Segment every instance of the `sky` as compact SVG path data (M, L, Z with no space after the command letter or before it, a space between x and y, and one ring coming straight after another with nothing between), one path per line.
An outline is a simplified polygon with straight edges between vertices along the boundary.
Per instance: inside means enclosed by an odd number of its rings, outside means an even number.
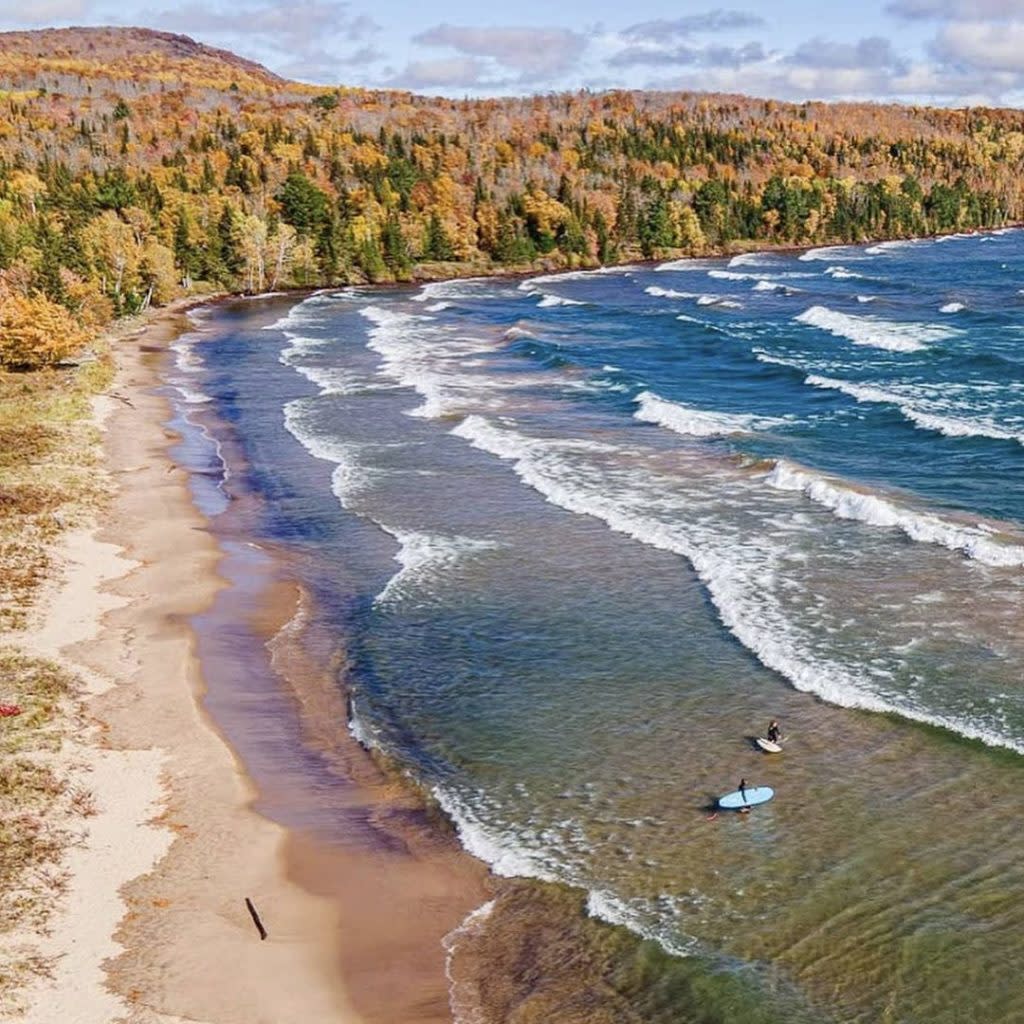
M318 84L406 88L422 93L455 96L513 95L566 90L625 88L707 90L795 100L875 100L960 106L984 104L1024 106L1024 0L856 0L833 5L821 0L763 0L720 7L677 0L546 0L490 4L467 0L184 0L0 0L0 30L72 25L135 25L178 32L258 61L282 76Z

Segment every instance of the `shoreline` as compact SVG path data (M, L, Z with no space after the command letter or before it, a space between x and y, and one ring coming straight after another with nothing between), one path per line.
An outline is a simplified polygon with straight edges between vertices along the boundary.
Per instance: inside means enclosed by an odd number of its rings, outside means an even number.
M225 585L218 572L221 554L191 500L186 479L168 456L176 436L166 428L168 403L158 394L160 353L185 327L181 306L159 313L115 349L117 375L95 418L103 433L104 467L117 491L99 525L64 537L65 580L39 603L36 627L10 639L24 649L55 658L86 680L87 728L57 756L75 765L74 777L90 787L96 810L77 848L66 859L70 888L39 947L55 966L51 978L38 977L20 994L28 1009L22 1020L47 1024L57 1018L104 1024L114 1019L229 1021L254 1020L269 1011L275 1019L358 1022L333 970L334 907L288 880L280 865L285 832L250 809L255 794L240 765L198 703L205 686L188 623ZM280 940L260 943L243 901L249 895L273 913Z
M441 831L409 786L388 775L348 732L345 701L333 661L318 663L304 654L303 616L306 598L287 572L286 553L260 546L203 516L190 489L191 474L172 454L183 438L170 424L175 403L157 393L168 348L188 328L184 310L227 299L216 295L157 311L140 330L128 323L115 354L117 373L93 420L103 433L103 465L116 490L102 524L63 536L60 547L65 578L39 600L30 629L10 639L28 652L53 658L85 679L88 727L82 740L65 744L58 757L89 783L97 811L76 849L65 859L71 885L40 948L57 966L51 977L36 978L20 992L28 1024L49 1024L55 1014L87 1024L108 1024L113 1019L231 1024L263 1019L350 1024L375 1021L440 1023L451 1019L445 940L488 897L487 868ZM209 702L224 693L242 705L256 695L237 668L205 658L196 622L214 627L252 619L251 665L293 709L305 743L320 750L335 770L341 812L365 827L343 848L279 823L264 808L266 798ZM311 706L339 724L331 733L317 735L305 713ZM261 943L245 903L251 897L270 935Z
M275 297L288 298L353 288L389 290L462 280L486 280L495 279L524 280L539 276L553 276L586 272L590 273L628 267L650 267L682 260L698 260L727 259L740 255L763 253L802 253L819 249L870 246L896 242L912 243L937 241L944 238L991 235L1010 230L1024 230L1024 221L1015 221L997 227L956 230L931 235L883 236L855 241L826 241L811 243L772 243L754 239L739 239L696 254L679 250L677 255L667 255L662 258L623 259L612 263L576 266L545 265L542 258L536 265L528 268L521 265L489 264L480 266L454 262L446 268L447 272L433 273L417 263L408 281L353 281L304 286L284 287L269 292L221 292L188 301L195 306L230 301L253 301Z

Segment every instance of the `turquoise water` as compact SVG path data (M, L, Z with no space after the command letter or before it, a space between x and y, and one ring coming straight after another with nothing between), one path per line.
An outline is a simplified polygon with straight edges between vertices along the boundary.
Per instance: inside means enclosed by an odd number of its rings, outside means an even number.
M465 845L499 872L569 882L587 890L591 912L730 971L747 972L768 998L782 986L817 1020L1022 1020L1020 914L1011 898L1024 880L1024 850L1016 834L1024 734L1024 475L1024 233L1001 234L698 261L510 281L480 280L232 304L184 339L177 381L187 406L215 408L245 449L247 478L268 500L263 535L292 545L350 657L354 733L395 756L453 815ZM776 789L776 800L747 817L707 817L707 804L743 778ZM767 759L750 742L776 716L790 737L785 755Z

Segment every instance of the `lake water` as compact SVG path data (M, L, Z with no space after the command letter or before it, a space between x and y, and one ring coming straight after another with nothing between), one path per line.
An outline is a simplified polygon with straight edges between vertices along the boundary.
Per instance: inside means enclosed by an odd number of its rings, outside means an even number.
M514 280L474 280L235 303L204 314L180 343L176 382L183 411L214 408L244 453L247 480L266 500L258 534L289 546L349 657L354 733L389 753L449 811L465 846L500 873L567 882L587 891L589 909L788 1006L788 1020L993 1022L1024 1019L1024 843L1019 836L1024 787L1024 232L766 254ZM707 807L740 780L776 788L776 799L747 816L711 815ZM775 717L788 737L784 754L768 758L751 744ZM216 512L216 479L205 500Z

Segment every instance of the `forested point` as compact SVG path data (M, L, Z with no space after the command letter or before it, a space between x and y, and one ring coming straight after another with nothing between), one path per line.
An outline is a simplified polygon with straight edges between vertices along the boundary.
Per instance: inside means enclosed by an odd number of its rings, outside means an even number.
M870 104L785 103L731 95L591 91L510 99L454 100L393 91L317 87L285 81L258 65L184 37L140 29L70 29L0 34L0 366L30 368L62 360L114 318L191 293L266 290L522 270L588 267L624 261L706 255L760 246L844 243L994 227L1024 219L1024 111L979 108L957 110Z

